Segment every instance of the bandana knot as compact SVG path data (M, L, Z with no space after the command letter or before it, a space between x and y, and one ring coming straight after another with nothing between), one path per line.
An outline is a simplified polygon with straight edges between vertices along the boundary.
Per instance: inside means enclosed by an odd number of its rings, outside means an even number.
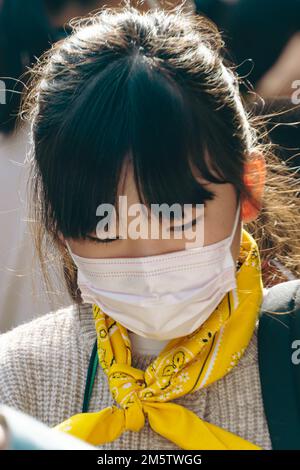
M140 398L139 393L145 386L145 382L144 371L135 368L126 364L113 364L110 368L108 374L109 386L113 398L121 407L124 411L125 425L126 429L138 432L145 426L145 416L142 403Z

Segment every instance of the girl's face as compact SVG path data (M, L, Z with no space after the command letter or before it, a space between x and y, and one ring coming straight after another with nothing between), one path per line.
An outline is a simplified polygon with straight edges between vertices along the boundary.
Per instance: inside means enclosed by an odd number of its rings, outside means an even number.
M172 236L168 239L164 239L161 235L158 240L149 238L145 239L133 239L128 237L121 240L116 240L109 242L104 242L98 239L95 231L89 234L89 238L83 240L67 239L73 253L82 257L89 258L104 258L143 257L157 255L183 250L190 241L184 237L184 231L181 239L176 239ZM204 246L218 242L230 236L232 232L238 204L235 190L232 184L224 184L206 183L208 190L212 191L215 195L214 199L205 203L204 214ZM133 178L133 172L128 168L123 174L120 184L119 196L127 196L127 203L128 207L132 204L139 204L139 200L136 187ZM240 247L242 222L239 221L231 246L231 252L235 261L238 258ZM128 217L128 225L132 218Z

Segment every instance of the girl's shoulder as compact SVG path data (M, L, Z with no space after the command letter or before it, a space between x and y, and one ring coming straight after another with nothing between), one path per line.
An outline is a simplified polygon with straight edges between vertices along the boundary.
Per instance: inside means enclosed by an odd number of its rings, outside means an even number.
M82 342L83 340L80 328L80 311L77 305L70 306L48 313L16 327L0 335L0 403L15 407L30 414L35 415L34 404L41 390L46 390L58 383L63 382L62 377L74 372L75 374L82 363L87 360L87 354Z
M63 336L66 326L76 325L78 317L78 310L76 305L71 305L42 315L29 321L20 324L4 333L0 334L0 358L2 353L21 353L25 349L33 350L35 341L37 341L39 346L39 350L42 350L44 345L51 341L52 344Z

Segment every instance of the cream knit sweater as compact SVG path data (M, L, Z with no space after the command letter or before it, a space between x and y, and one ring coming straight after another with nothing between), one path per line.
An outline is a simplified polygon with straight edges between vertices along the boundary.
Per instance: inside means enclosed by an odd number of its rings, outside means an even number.
M90 354L96 337L95 328L90 304L80 306L71 306L42 316L0 335L0 402L16 408L33 416L51 427L63 421L72 415L81 412L86 378ZM255 331L249 345L239 363L223 378L206 388L189 395L178 398L174 402L185 406L202 418L234 433L265 449L271 449L271 443L263 407L259 374L257 352L257 331ZM160 450L178 449L178 447L153 431L146 420L144 428L138 433L128 430L115 441L98 447L100 449L153 449ZM98 411L113 404L105 375L99 365L91 399L89 411ZM143 370L156 356L142 354L134 350L132 365Z

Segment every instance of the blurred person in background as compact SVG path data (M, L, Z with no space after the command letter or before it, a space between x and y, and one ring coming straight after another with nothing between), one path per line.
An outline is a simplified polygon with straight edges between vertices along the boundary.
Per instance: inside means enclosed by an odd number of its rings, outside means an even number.
M197 12L207 15L222 29L227 45L234 60L239 66L238 71L241 76L245 76L255 87L259 94L265 97L283 96L292 94L291 83L300 77L300 62L299 58L300 48L300 4L299 0L195 0Z
M226 44L226 50L223 55L228 55L237 66L237 73L247 80L249 87L242 86L242 91L251 111L258 116L271 115L267 127L272 142L278 147L279 157L286 162L291 169L299 172L300 164L300 127L299 123L300 69L300 0L294 0L228 0L195 0L196 12L200 14L204 14L215 22L222 30L222 34ZM249 93L249 89L256 91Z

